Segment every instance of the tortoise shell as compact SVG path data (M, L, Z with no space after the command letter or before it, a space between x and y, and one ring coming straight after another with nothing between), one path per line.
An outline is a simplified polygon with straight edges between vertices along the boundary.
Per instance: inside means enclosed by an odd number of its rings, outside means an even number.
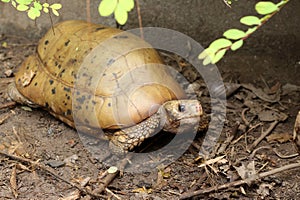
M44 37L40 40L35 54L28 57L21 66L15 76L16 87L21 94L34 103L45 108L58 118L74 127L74 116L77 123L87 125L92 128L117 129L131 126L144 120L157 111L158 106L169 100L185 98L185 94L178 83L172 77L169 71L165 68L159 54L145 41L134 35L120 30L82 21L66 21L58 24L48 31Z

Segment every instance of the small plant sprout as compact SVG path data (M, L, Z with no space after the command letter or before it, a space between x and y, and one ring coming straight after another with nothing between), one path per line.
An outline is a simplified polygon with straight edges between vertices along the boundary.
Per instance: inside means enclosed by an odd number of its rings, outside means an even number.
M39 17L40 17L42 11L45 13L49 13L50 9L54 15L59 16L59 14L58 10L62 8L62 5L59 3L54 3L50 5L50 4L46 2L44 3L39 2L41 1L35 0L1 0L2 2L7 3L11 3L12 6L17 10L23 12L27 12L28 17L33 20L34 20Z

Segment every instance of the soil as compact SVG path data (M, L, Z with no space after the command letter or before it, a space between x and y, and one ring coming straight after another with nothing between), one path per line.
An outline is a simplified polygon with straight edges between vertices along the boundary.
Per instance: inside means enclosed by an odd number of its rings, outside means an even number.
M203 160L199 158L199 152L204 133L198 133L192 144L179 158L158 166L151 170L144 172L134 172L125 170L123 174L115 177L102 194L107 199L134 199L180 199L181 195L187 192L202 190L247 178L248 174L265 172L292 163L299 162L299 157L292 139L292 134L296 116L300 108L299 79L299 65L296 56L286 57L286 62L279 63L272 52L264 52L260 57L252 59L252 55L242 51L241 56L229 55L220 65L220 71L225 83L229 83L230 89L234 88L238 84L246 84L234 89L231 95L227 97L227 113L221 136L217 143L221 146L230 134L234 134L234 138L224 150L207 158L208 162L215 158L221 158L201 168ZM93 154L88 150L87 145L93 146L96 139L90 138L83 141L77 131L53 117L46 110L18 105L7 107L10 102L5 91L8 83L12 81L10 71L15 72L25 58L34 53L37 42L25 38L2 35L0 39L1 44L0 51L1 66L0 71L0 103L1 107L0 114L0 151L31 160L31 164L0 154L0 199L65 199L96 199L54 176L44 169L51 168L60 178L76 184L81 184L88 180L82 187L88 190L93 190L99 186L104 175L109 166L101 159ZM189 199L227 199L231 198L254 199L260 198L273 199L300 199L300 172L299 168L286 170L281 172L236 186L231 186L216 191L204 192ZM201 86L197 94L201 101L206 112L210 113L210 103L209 94L202 80L198 78L194 81L193 74L188 67L183 71L193 82L197 82ZM247 151L250 146L276 119L282 120L273 116L279 114L286 115L287 119L280 121L270 133L251 152ZM260 76L255 76L251 69L251 63L264 63L264 69L273 69ZM258 88L264 88L263 92L269 96L278 94L281 98L272 102L260 97ZM98 153L105 156L109 155L109 150L106 146L102 146L103 150L98 148ZM298 84L298 90L289 90L291 87L284 87L287 83ZM155 155L149 159L168 160L167 156ZM183 64L167 56L165 58L168 63ZM285 70L287 63L295 65L295 70ZM153 139L153 141L147 141L150 146L159 143L160 139ZM41 169L32 163L37 162L46 167ZM283 81L271 77L278 77L278 73L282 73ZM242 119L242 112L249 123ZM287 158L279 154L288 155L295 155ZM233 71L229 66L238 66ZM254 88L249 89L250 82ZM237 129L236 122L241 123ZM272 68L281 64L280 68ZM252 78L244 76L248 73ZM264 119L263 114L269 119Z

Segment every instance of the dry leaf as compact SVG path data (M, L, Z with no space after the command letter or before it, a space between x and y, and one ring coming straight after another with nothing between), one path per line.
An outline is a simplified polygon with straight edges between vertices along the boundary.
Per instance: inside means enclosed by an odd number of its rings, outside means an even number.
M132 191L132 192L139 193L144 193L148 194L152 193L153 190L151 189L152 188L148 189L144 187L140 188L137 188L133 190Z
M234 167L238 173L240 177L244 180L249 179L251 181L256 179L257 177L257 173L256 173L254 161L252 161L248 163L246 167L245 163L244 163L239 167ZM247 184L251 184L249 183L251 182L247 183Z
M76 200L80 198L80 191L78 190L74 190L76 191L73 191L67 195L67 197L60 198L57 200Z
M268 142L277 141L281 143L287 142L291 140L292 139L292 135L291 135L287 132L283 133L274 133L269 136L266 137L266 138Z

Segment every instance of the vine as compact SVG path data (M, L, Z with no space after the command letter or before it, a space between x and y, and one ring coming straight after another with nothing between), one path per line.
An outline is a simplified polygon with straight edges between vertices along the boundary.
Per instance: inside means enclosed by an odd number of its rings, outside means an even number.
M199 59L203 60L203 65L207 65L211 63L214 64L221 60L225 54L229 49L235 51L243 46L245 40L255 32L273 16L281 10L281 8L289 2L289 0L283 0L276 4L272 2L268 1L263 1L259 2L255 5L255 9L257 13L264 16L260 18L256 16L245 16L240 19L240 23L241 23L249 27L247 31L245 31L238 29L229 29L223 33L224 38L217 39L210 44L208 48L201 52L198 57Z

